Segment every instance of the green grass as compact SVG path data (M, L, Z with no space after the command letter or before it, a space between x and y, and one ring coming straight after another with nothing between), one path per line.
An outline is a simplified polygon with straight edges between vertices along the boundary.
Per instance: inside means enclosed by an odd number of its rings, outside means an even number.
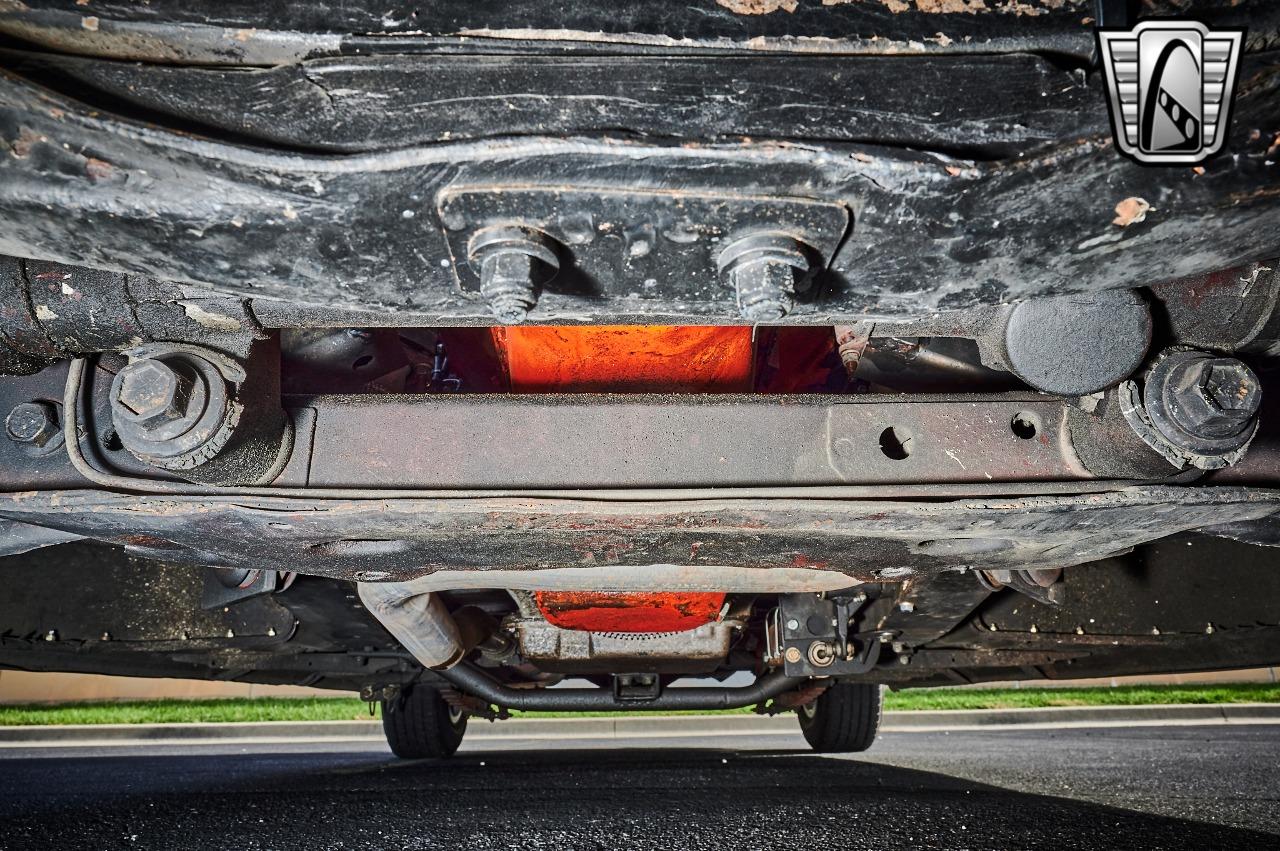
M9 705L0 706L0 726L31 725L235 722L360 720L371 720L367 704L354 697L333 698L251 698L188 700L168 700Z
M1160 685L1080 688L964 689L938 688L886 693L885 708L889 710L956 710L1118 705L1253 703L1280 703L1280 684L1260 683L1246 683L1209 686L1170 686Z
M358 720L372 720L366 703L350 697L328 698L278 698L146 701L19 705L0 706L0 725L97 724ZM1239 703L1244 702L1280 703L1280 684L1228 684L1212 686L1130 686L1110 688L924 689L886 693L885 708L889 710L943 710L1053 707L1060 706ZM519 713L527 717L567 717L568 713ZM598 717L619 713L587 713Z

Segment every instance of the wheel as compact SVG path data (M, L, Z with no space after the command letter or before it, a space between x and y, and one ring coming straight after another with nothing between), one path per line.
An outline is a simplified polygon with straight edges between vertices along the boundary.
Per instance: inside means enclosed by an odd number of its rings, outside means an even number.
M382 723L385 736L396 757L411 759L448 757L455 753L462 741L467 725L467 714L447 704L436 689L419 685L405 688L394 698L382 700Z
M816 752L859 752L868 749L875 739L880 721L882 706L882 692L879 684L849 683L836 683L814 701L797 709L801 730L807 742Z

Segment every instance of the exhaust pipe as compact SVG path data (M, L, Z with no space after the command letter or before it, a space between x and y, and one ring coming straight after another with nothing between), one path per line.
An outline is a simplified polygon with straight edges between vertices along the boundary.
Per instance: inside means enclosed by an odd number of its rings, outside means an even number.
M492 637L492 622L480 609L460 610L455 618L436 594L422 589L426 582L412 580L405 582L358 582L358 595L365 606L425 668L431 669L465 693L505 708L532 710L610 710L633 709L657 710L730 709L762 703L800 685L805 678L787 677L780 670L761 676L751 685L740 687L700 687L665 689L658 696L644 701L619 699L608 689L515 689L500 683L474 665L458 664L474 648Z
M785 676L781 670L762 675L749 685L734 687L725 686L665 688L655 697L643 700L619 698L608 688L518 689L502 684L481 669L468 663L456 666L439 674L461 691L503 708L530 711L619 711L726 710L761 704L801 685L806 678Z
M458 625L437 594L419 589L420 585L413 581L401 582L358 582L358 594L363 604L412 655L426 668L438 670L448 668L458 663L469 652Z

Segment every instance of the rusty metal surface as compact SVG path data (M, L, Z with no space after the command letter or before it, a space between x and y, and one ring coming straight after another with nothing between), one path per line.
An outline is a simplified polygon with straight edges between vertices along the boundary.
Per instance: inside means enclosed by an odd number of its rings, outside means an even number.
M1161 302L1165 319L1173 336L1188 345L1230 352L1243 351L1274 355L1280 339L1280 321L1277 317L1277 304L1280 300L1280 257L1176 281L1152 289L1153 293Z
M285 565L297 571L346 578L406 579L446 569L466 571L506 568L528 571L569 567L678 565L824 569L857 579L901 579L915 572L932 572L967 565L994 569L1040 565L1067 566L1094 560L1182 531L1270 516L1280 510L1280 490L1152 486L1092 495L927 502L778 499L711 499L654 502L524 498L458 499L322 499L130 496L97 491L9 494L0 499L0 517L51 527L126 546L140 554L173 561L235 566Z
M1037 482L1088 479L1092 476L1076 462L1063 422L1066 408L1061 401L1028 393L987 396L930 397L928 401L873 395L852 396L508 395L365 396L293 398L290 406L317 411L309 482L310 486L483 487L714 487L780 484ZM1031 438L1018 437L1011 425L1020 414L1036 421Z
M158 123L195 122L215 133L232 126L238 134L281 146L350 153L441 141L543 133L623 132L652 137L779 137L815 141L866 141L987 154L1022 154L1073 131L1105 129L1106 115L1098 83L1044 57L1028 55L953 57L865 57L855 62L833 57L761 55L735 61L709 55L665 56L660 61L636 55L581 56L495 55L398 55L314 59L256 70L145 64L0 50L0 64L32 78L58 82L84 100L112 99L150 112ZM996 108L987 99L992 75L1002 80L1002 103ZM805 80L804 98L797 98L794 80ZM945 76L946 88L920 84ZM930 115L944 110L951 120L939 122ZM865 108L873 91L876 109Z
M941 154L868 145L789 143L770 140L661 144L645 139L537 136L469 143L444 143L352 156L316 156L210 141L125 121L10 76L0 77L0 137L13 154L0 159L0 252L143 274L286 303L296 319L313 306L437 317L437 324L491 324L487 308L476 295L459 291L432 199L451 187L480 184L702 192L804 198L857 210L856 224L812 293L785 320L797 324L912 317L1047 294L1146 285L1250 262L1273 252L1278 235L1274 170L1265 165L1271 139L1257 128L1273 125L1280 81L1275 53L1245 56L1230 155L1210 164L1205 180L1187 169L1171 176L1128 163L1116 155L1108 134L1087 132L1017 160L952 161ZM624 297L624 292L556 292L553 287L540 298L531 322L741 323L730 291L707 292L695 300L671 292L653 299ZM1133 195L1161 198L1158 211L1125 228L1112 224L1114 206Z
M723 53L956 54L1005 51L1050 52L1087 60L1095 47L1088 28L1097 12L1091 0L976 0L910 3L899 0L800 2L793 0L692 0L674 6L664 0L620 0L605 4L583 0L550 4L536 0L441 0L397 16L372 0L352 0L339 4L309 4L304 10L283 0L240 0L206 3L185 0L96 0L90 10L75 0L28 0L0 5L0 31L63 52L165 62L228 65L275 65L310 56L440 52L502 53L516 44L528 50L595 52L621 51L669 52L676 46ZM1249 25L1254 41L1264 43L1276 28L1274 4L1261 0L1145 0L1145 15L1190 15L1216 25Z
M1024 0L1018 3L970 2L956 15L956 4L908 5L889 0L849 3L741 2L737 0L695 0L675 6L661 0L628 0L604 4L582 0L553 4L531 0L442 0L396 16L370 0L309 6L304 10L282 1L205 3L159 0L144 4L98 0L90 10L69 0L31 0L0 6L0 32L67 52L179 63L273 65L310 56L399 51L490 52L516 45L600 52L607 49L670 50L674 47L746 52L962 53L1001 50L1055 50L1087 57L1094 46L1080 20L1092 7L1088 0ZM1214 3L1193 0L1195 12L1214 13ZM1254 12L1261 3L1253 2L1245 10Z

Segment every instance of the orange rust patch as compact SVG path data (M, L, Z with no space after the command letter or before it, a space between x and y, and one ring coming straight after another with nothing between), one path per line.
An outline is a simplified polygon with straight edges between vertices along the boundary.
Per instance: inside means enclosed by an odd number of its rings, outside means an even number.
M10 143L10 148L14 156L18 158L25 158L29 155L33 146L38 142L46 141L45 137L39 135L27 127L23 126L19 128L17 139Z
M95 182L113 177L115 173L115 168L108 162L91 157L86 159L86 174Z
M797 0L715 0L719 5L737 14L748 15L765 15L781 10L789 13L794 11L797 6Z
M1112 224L1121 227L1126 227L1143 221L1152 207L1145 199L1138 197L1130 197L1124 199L1115 206L1116 217L1112 220Z
M987 10L987 6L984 0L915 0L916 7L919 11L929 14L946 14L963 13L976 14Z
M914 11L926 14L1011 14L1019 16L1037 16L1072 5L1082 6L1081 0L821 0L824 7L854 3L878 2L891 12L897 14Z

